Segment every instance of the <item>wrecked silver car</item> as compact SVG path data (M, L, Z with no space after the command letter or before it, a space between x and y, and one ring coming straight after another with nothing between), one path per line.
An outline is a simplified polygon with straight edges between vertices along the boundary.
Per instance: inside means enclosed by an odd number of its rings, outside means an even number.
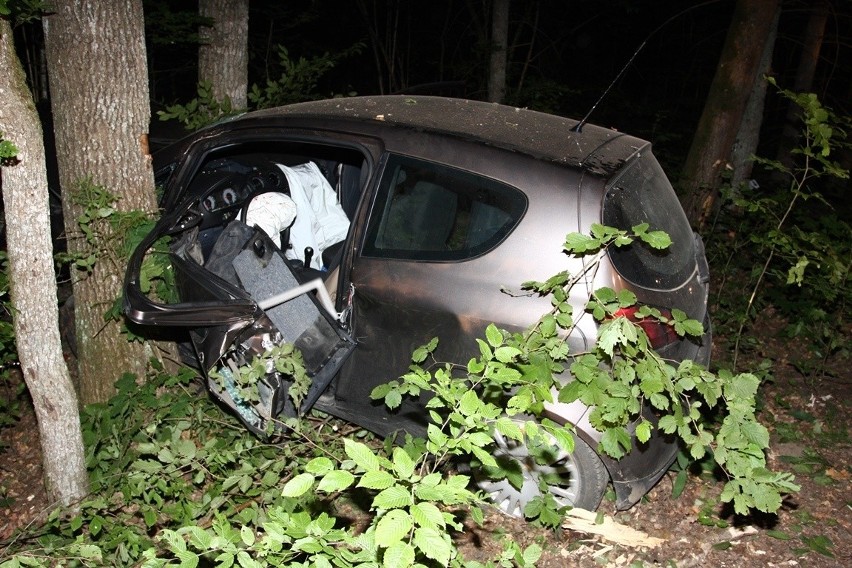
M155 163L158 182L163 188L160 222L133 254L126 277L125 314L141 326L168 326L187 330L200 372L226 378L209 382L211 392L256 432L265 431L268 421L317 408L385 436L400 430L423 433L428 417L423 400L407 400L393 413L369 397L373 388L407 371L413 349L438 336L440 360L465 362L478 352L476 341L490 321L507 330L522 330L550 308L549 299L531 295L515 297L505 294L527 280L544 280L567 267L559 243L570 232L587 232L594 222L626 229L643 222L669 233L674 244L662 254L634 246L612 251L589 281L573 288L571 301L580 311L594 288L630 289L642 304L670 310L676 308L706 322L708 272L701 241L693 234L671 186L647 142L620 132L546 114L493 104L446 98L391 96L324 100L250 113L203 130L159 153ZM576 450L544 464L525 458L523 448L503 446L499 450L519 459L526 481L520 489L504 481L482 483L504 510L517 514L537 492L539 475L560 479L550 489L561 501L592 510L598 506L609 481L614 485L617 507L626 508L637 502L667 470L679 448L659 432L618 461L597 452L600 435L588 422L586 405L554 403L547 408L550 418L576 426ZM258 382L259 401L244 401L228 384L228 368L283 342L301 350L312 384L297 410L289 400L287 378L273 369ZM140 271L146 251L163 236L168 236L179 302L155 302L140 290ZM710 326L702 341L689 341L668 333L650 334L655 349L667 359L709 362ZM586 317L569 339L576 352L594 345L597 325Z

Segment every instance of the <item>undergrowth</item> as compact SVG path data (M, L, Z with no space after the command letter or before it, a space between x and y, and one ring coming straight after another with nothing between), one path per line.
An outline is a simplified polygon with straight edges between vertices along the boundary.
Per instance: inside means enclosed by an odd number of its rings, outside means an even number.
M768 432L755 418L755 396L759 381L753 374L712 373L689 361L673 366L653 352L642 327L617 313L637 300L630 292L599 289L576 317L568 300L570 288L594 272L609 247L634 245L665 249L669 237L642 224L627 232L595 224L590 235L569 235L564 244L565 252L584 260L579 274L561 273L546 281L525 283L526 289L551 297L553 308L524 333L508 333L491 324L478 342L480 354L465 365L423 367L437 345L437 339L417 350L409 373L372 393L392 409L406 396L432 395L426 409L431 419L425 439L407 435L402 446L371 441L369 434L340 436L321 417L308 418L281 438L268 441L252 437L206 397L189 369L172 376L158 369L142 383L127 374L117 384L117 395L108 403L87 407L82 418L92 493L72 518L57 510L43 527L24 533L0 555L0 568L61 563L70 565L221 566L484 566L461 557L455 538L465 518L481 524L485 497L470 487L470 478L447 467L452 458L475 458L492 476L510 475L493 457L494 431L526 445L537 459L556 447L573 450L573 427L538 418L546 403L580 401L594 407L589 422L603 433L599 450L617 459L633 448L631 429L640 442L648 440L655 426L640 414L646 405L660 412L659 429L680 437L694 460L710 453L727 478L720 499L731 503L737 513L778 510L783 493L797 490L789 474L771 472L766 466ZM527 504L526 515L548 526L559 526L565 506L543 487L541 496ZM533 566L542 552L537 544L524 548L506 537L502 552L485 566ZM599 341L586 353L569 353L566 338L582 316L600 321ZM637 317L658 320L683 337L702 334L701 324L675 309L669 317L644 306ZM356 528L344 506L353 508L366 522ZM705 412L718 407L724 417L718 422L707 421ZM559 379L568 366L575 381ZM299 363L294 354L285 355L292 366Z
M800 146L793 151L793 166L787 166L778 161L755 157L756 166L765 186L756 185L724 188L723 204L713 232L708 238L708 255L714 273L722 277L715 294L714 320L720 337L731 337L730 354L734 368L741 353L755 351L758 346L757 334L750 332L773 323L767 315L774 313L783 324L782 339L798 346L789 356L803 376L815 377L830 374L830 360L848 360L850 354L849 298L851 293L849 273L852 262L852 221L845 206L845 185L850 173L838 164L838 154L851 146L847 137L851 120L826 109L814 94L798 94L779 89L780 94L797 105L801 111L803 126Z

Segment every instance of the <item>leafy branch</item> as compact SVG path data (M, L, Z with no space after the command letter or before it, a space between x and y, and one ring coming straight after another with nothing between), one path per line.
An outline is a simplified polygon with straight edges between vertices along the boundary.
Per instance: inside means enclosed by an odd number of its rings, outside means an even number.
M789 226L794 209L802 202L812 200L830 207L823 197L812 185L815 180L822 178L849 179L849 172L831 159L833 151L850 145L846 138L850 120L838 116L822 105L816 95L811 93L795 93L779 88L780 94L801 108L803 127L802 144L791 152L799 161L798 165L788 166L778 161L755 157L757 163L789 180L789 190L780 194L762 198L735 196L733 201L736 206L764 221L772 221L770 225L750 231L750 242L759 246L765 258L759 270L740 319L733 350L733 367L736 368L743 334L760 291L776 256L784 259L788 270L778 279L801 288L804 283L829 302L846 295L842 292L848 284L848 275L850 270L848 239L832 239L826 236L833 232L822 226L815 230L802 230L799 223ZM805 280L806 271L817 269L822 277L811 282ZM848 233L849 225L837 219L839 234ZM775 80L769 77L768 82L777 87ZM816 280L825 281L826 286L816 284Z

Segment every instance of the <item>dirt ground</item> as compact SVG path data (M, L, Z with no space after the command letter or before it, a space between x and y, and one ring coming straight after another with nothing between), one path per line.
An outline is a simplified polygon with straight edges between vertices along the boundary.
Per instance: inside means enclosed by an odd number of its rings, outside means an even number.
M468 526L460 541L465 558L483 560L494 558L501 548L498 540L508 533L522 546L537 543L545 550L537 565L541 567L591 566L626 567L655 566L675 567L708 566L748 568L789 566L814 567L852 566L852 465L850 461L850 399L848 392L852 375L848 368L838 369L833 377L815 381L803 378L781 356L765 353L776 360L775 380L763 386L762 420L769 426L773 437L773 451L770 457L773 468L794 472L802 490L787 498L779 514L738 519L724 513L716 500L722 484L698 475L691 476L681 496L672 497L673 473L663 478L639 505L618 514L606 499L601 509L616 524L600 536L568 528L555 533L537 528L495 512L487 515L485 527ZM41 482L40 452L35 418L30 408L24 408L22 418L15 426L0 431L0 554L16 530L39 521L50 507ZM640 542L647 544L653 539L661 539L657 546L619 544L615 541L631 529L640 531ZM784 353L784 343L777 343L775 353Z

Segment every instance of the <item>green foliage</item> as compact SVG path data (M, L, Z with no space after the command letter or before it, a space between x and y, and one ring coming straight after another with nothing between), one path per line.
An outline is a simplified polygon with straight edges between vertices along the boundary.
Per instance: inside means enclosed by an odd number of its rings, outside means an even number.
M11 141L4 139L2 131L0 131L0 166L7 167L17 163L17 155L19 151L18 149ZM2 15L1 11L0 15Z
M765 454L769 441L768 430L755 418L758 378L751 373L734 374L723 369L716 375L689 360L674 366L654 352L644 329L618 312L637 303L631 291L596 290L585 307L600 324L596 345L586 353L569 353L566 341L577 322L568 299L571 288L595 267L610 246L625 246L637 240L649 248L664 249L671 243L668 236L643 224L626 231L594 224L589 235L568 234L563 248L583 261L583 269L576 275L561 273L544 282L525 282L525 288L550 296L553 309L525 333L508 333L489 325L485 340L479 340L480 356L467 364L465 377L453 377L451 364L431 373L417 364L401 380L376 389L372 396L384 399L391 408L398 406L402 396L417 396L428 389L437 395L428 405L433 422L441 427L429 427L427 449L472 453L496 477L510 477L510 470L502 469L489 454L487 441L493 427L532 448L548 446L535 437L547 434L569 450L573 448L569 432L552 423L526 422L523 429L507 428L508 421L500 415L540 415L545 403L581 401L592 408L589 423L603 434L598 450L618 460L632 449L631 424L640 443L650 438L653 426L641 413L647 404L660 415L658 427L667 434L677 434L695 461L710 454L728 478L720 499L732 503L737 514L746 514L752 509L773 513L780 507L782 494L799 490L790 474L768 471ZM650 318L672 327L679 337L701 336L703 326L675 309L670 318L644 305L638 312L638 318ZM414 363L422 363L435 347L435 341L414 352ZM546 514L553 508L541 508L539 501L527 513ZM709 411L722 413L721 423L709 420ZM573 380L562 379L567 367ZM470 444L475 435L484 445Z
M12 318L12 309L8 276L8 259L5 251L0 251L0 429L16 423L20 416L20 404L25 388L24 381L14 381L10 375L10 368L16 366L18 362ZM0 442L0 450L4 449Z
M769 442L768 431L755 418L755 397L759 381L753 374L745 373L736 375L724 370L715 375L691 361L685 361L674 367L654 352L643 329L617 314L617 310L636 302L630 293L597 290L586 307L601 324L595 348L588 353L575 357L569 368L575 380L559 388L559 402L579 401L595 406L589 418L592 425L603 433L600 450L617 459L631 450L627 427L639 418L642 405L648 403L661 414L658 427L666 433L679 435L693 459L701 459L709 452L728 478L721 497L724 502L733 502L736 513L744 514L753 509L774 513L780 506L782 493L799 490L789 474L770 472L766 467L765 453ZM598 255L609 246L621 246L634 237L655 248L667 246L666 238L641 226L633 228L632 237L623 231L595 228L588 239L567 239L565 247L568 252L584 254L594 250ZM658 314L644 308L639 314L669 323L680 337L701 333L701 323L686 319L684 314L674 312L670 320L662 320ZM531 289L552 292L554 300L553 318L565 317L563 309L568 292L563 282L531 283ZM650 424L642 417L636 428L636 436L641 441L650 435ZM706 419L708 411L717 409L724 414L720 427ZM556 338L552 326L538 328Z
M274 371L286 377L291 382L287 393L295 409L300 407L310 388L311 380L305 369L301 352L291 344L283 343L269 348L261 355L255 357L245 365L239 366L232 360L228 360L227 369L210 369L209 376L216 381L220 389L230 394L241 413L248 413L251 421L256 421L260 428L266 428L270 434L277 428L284 425L298 431L300 426L297 420L285 420L286 424L279 424L275 422L267 422L265 417L259 415L252 405L259 403L261 398L257 382Z
M358 43L343 51L335 54L325 53L321 56L292 58L288 50L282 45L277 46L278 62L278 76L268 79L264 85L253 84L247 95L252 109L261 109L321 98L317 90L319 80L341 61L358 54L363 50L363 44ZM161 120L177 119L188 130L192 131L247 110L233 108L230 99L218 100L214 96L210 82L203 82L198 85L198 96L185 104L174 104L157 113Z
M198 84L197 89L197 97L185 104L176 104L167 106L165 111L157 111L161 121L176 119L188 130L193 131L205 126L234 115L241 113L245 110L233 108L230 98L226 96L223 100L217 100L213 94L211 82L206 81Z
M81 243L75 248L79 251L60 255L60 261L70 263L74 268L90 274L98 262L107 262L112 264L117 268L123 268L129 255L128 242L124 235L139 231L139 227L151 220L146 214L140 211L123 212L115 208L119 198L104 187L96 184L89 177L79 181L71 197L73 203L83 209L77 220L80 233L69 237Z
M0 389L0 428L14 424L20 418L20 402L25 389L24 381L13 381L9 374L10 367L15 366L18 362L14 330L12 322L12 308L8 275L8 259L6 251L0 251ZM17 161L18 148L11 142L3 138L3 134L0 130L0 166L7 167L15 165ZM8 15L9 11L4 1L0 6L0 16Z
M403 444L378 446L347 437L322 435L325 419L314 429L310 418L277 443L256 440L199 393L193 374L187 371L173 377L158 371L141 384L129 374L117 382L117 395L107 404L88 406L82 419L93 495L70 520L56 512L38 534L22 539L2 567L62 558L87 565L193 566L211 564L222 566L481 566L463 560L452 534L462 529L462 515L482 523L483 496L469 489L470 478L445 467L454 458L474 459L490 475L516 481L516 470L494 459L495 434L526 445L534 459L542 462L557 449L573 450L572 426L538 418L547 403L580 400L594 407L589 421L603 433L600 450L616 459L632 449L631 424L640 440L649 438L654 426L640 414L647 404L660 412L659 429L680 436L693 460L710 454L728 477L720 499L732 502L736 512L778 510L781 493L797 490L790 475L771 472L766 466L767 431L754 417L758 378L750 374L712 373L689 361L673 366L653 352L643 328L617 314L637 301L631 293L602 289L595 292L583 312L575 316L568 300L570 289L593 271L610 246L668 247L668 237L641 224L627 232L595 224L589 236L568 235L563 248L583 263L579 274L561 273L543 282L527 282L524 287L550 297L553 308L525 332L508 332L490 324L478 342L479 354L464 365L428 365L438 345L437 338L414 351L409 371L398 380L376 388L371 396L396 409L404 397L430 394L427 410L430 420L425 437L405 436ZM252 401L251 385L273 365L282 373L298 374L298 359L291 348L266 354L237 370L242 394ZM582 316L600 321L599 338L585 353L569 353L566 338ZM492 566L534 566L541 554L541 548L508 542ZM526 515L552 527L561 523L561 506L548 491L527 505ZM638 314L672 326L680 337L701 332L701 325L676 312L669 317L645 307ZM357 530L339 514L339 503L360 504L369 519ZM717 423L704 418L710 408L722 415Z
M765 189L730 188L723 192L730 206L724 209L718 225L724 229L719 244L728 260L727 279L737 290L730 296L743 298L745 304L725 299L720 315L723 325L728 318L735 325L730 334L735 335L734 367L744 338L743 333L751 323L755 313L768 304L778 308L790 323L786 331L787 336L805 341L817 363L802 362L804 373L815 371L831 355L849 356L847 331L850 263L852 258L852 243L848 237L852 227L821 190L837 180L848 180L850 173L834 161L836 154L850 145L847 135L850 125L849 118L839 116L823 106L815 95L780 90L780 94L797 105L801 111L803 128L800 147L793 149L793 166L762 158L754 158L756 163L771 174L772 185ZM833 201L839 205L846 196L838 195ZM750 296L742 295L743 287L751 290Z
M50 4L42 0L0 0L0 17L7 18L13 21L15 25L25 24L37 20L50 11Z
M360 54L364 47L363 43L357 43L339 53L331 54L327 52L320 56L292 58L284 45L278 45L277 50L280 75L273 79L268 79L265 86L253 85L249 91L248 98L256 109L269 108L308 100L312 100L326 96L317 93L318 81L340 62L355 55Z
M184 48L194 48L201 44L201 39L199 32L199 26L212 26L214 23L213 19L201 16L195 6L182 9L180 5L171 4L165 0L145 0L144 7L146 26L146 38L152 45L178 46Z
M72 252L57 254L57 260L89 275L99 263L107 262L119 272L123 271L133 251L154 226L156 220L150 215L139 210L121 211L116 206L119 198L101 185L95 184L89 177L79 181L76 191L72 195L72 201L83 210L76 220L81 233L69 237L79 243L74 247L69 247ZM164 302L176 301L175 281L168 250L168 237L164 237L153 245L143 262L140 273L140 290ZM104 315L106 321L123 321L120 296ZM131 332L124 328L130 339L139 339Z

